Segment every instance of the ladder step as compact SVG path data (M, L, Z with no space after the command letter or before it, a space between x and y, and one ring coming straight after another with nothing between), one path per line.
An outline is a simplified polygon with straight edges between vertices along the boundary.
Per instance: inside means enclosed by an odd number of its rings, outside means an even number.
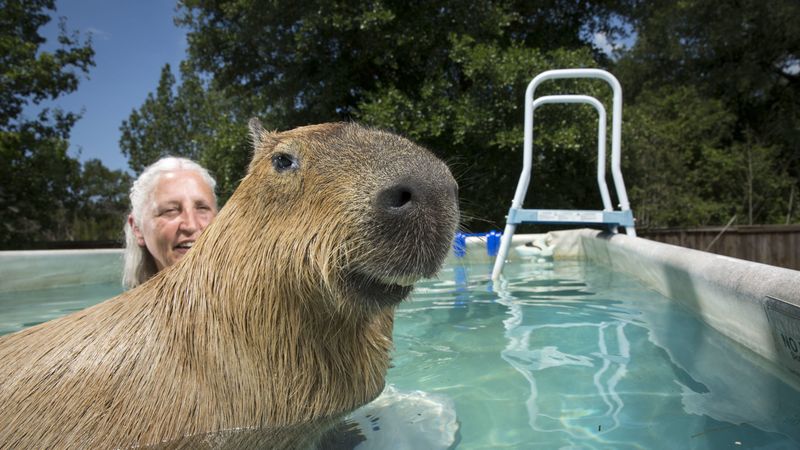
M631 210L619 211L581 210L525 209L517 208L510 208L507 218L507 224L537 223L558 224L601 224L628 227L634 227L634 218Z

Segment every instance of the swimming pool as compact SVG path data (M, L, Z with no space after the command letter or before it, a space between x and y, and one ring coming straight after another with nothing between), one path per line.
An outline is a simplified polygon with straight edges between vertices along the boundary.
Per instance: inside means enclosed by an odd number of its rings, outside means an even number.
M748 282L738 277L730 295L726 286L713 287L714 269L729 274L737 271L724 266L732 261L714 259L709 264L693 253L686 253L695 273L687 275L677 269L682 261L656 255L664 247L644 245L643 260L624 238L621 244L581 232L561 236L556 257L579 246L594 263L574 259L537 262L520 259L506 266L504 283L490 284L491 262L478 242L463 259L452 258L437 279L420 281L410 301L401 304L396 316L394 365L387 377L391 402L380 398L352 416L367 432L366 448L379 448L388 441L395 448L420 448L420 442L464 449L483 448L793 448L800 446L800 384L772 335L762 329L770 321L769 302L751 307L744 296ZM1 316L3 333L44 320L114 295L119 285L111 284L0 294ZM792 273L778 271L779 278L770 278L757 267L745 266L762 284L777 285L788 276L790 286L768 291L779 298L792 289ZM777 329L793 331L785 323ZM661 267L646 259L661 260ZM750 293L759 298L764 292Z
M387 381L399 389L418 389L452 398L459 422L460 448L610 448L614 449L697 448L798 448L800 444L800 392L780 379L779 369L703 323L694 313L636 281L633 277L581 262L519 263L506 268L507 286L495 293L488 282L492 264L473 264L446 268L439 281L427 280L418 286L412 300L399 308L395 329L396 367L390 370Z

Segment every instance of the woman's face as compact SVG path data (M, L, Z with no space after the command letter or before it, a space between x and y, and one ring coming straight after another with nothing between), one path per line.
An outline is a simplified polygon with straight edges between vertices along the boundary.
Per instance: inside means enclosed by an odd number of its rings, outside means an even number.
M141 219L141 228L131 223L139 245L147 248L154 258L159 271L175 263L187 253L201 233L216 215L216 204L212 190L197 172L186 170L175 170L161 175L153 191L150 203L145 209L144 215Z

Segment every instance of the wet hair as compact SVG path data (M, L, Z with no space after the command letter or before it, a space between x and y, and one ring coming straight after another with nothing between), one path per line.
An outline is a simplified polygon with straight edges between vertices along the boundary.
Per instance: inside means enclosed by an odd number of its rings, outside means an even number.
M192 160L184 158L167 156L161 159L146 168L134 182L130 190L131 212L137 227L141 228L142 220L148 207L148 203L162 175L171 172L181 170L193 171L200 175L210 188L214 197L214 204L217 200L215 192L216 182L207 170ZM146 281L158 272L155 260L147 248L138 245L138 241L132 227L126 218L124 229L125 237L124 262L122 284L127 289L133 288Z

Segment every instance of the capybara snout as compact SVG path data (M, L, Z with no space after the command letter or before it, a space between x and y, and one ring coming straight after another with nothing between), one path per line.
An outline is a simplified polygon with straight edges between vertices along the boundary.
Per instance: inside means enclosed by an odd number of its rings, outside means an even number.
M296 242L295 246L313 249L310 253L319 257L315 265L337 299L356 300L356 305L383 306L396 303L408 295L414 282L437 272L449 249L459 218L456 182L446 165L429 151L400 136L350 123L316 125L276 134L267 133L256 123L251 123L252 132L263 153L272 155L271 160L255 158L250 172L260 172L259 165L275 164L276 158L287 159L282 165L296 168L296 179L287 184L286 173L273 172L269 180L274 186L263 193L265 197L286 196L286 218L270 222L270 227L292 224L284 233L285 242ZM317 250L319 242L307 242L308 236L332 236L334 232L337 241ZM325 217L309 218L310 211L322 212ZM258 179L259 186L264 184L264 179Z
M376 194L374 206L377 213L387 220L413 220L425 215L440 216L446 223L449 219L446 214L457 201L457 184L449 172L443 172L433 165L420 168L415 172L389 184Z
M419 147L419 153L403 154L402 164L387 164L396 156L387 156L383 163L395 168L393 173L383 174L364 219L364 235L361 239L368 242L363 247L372 249L357 256L357 271L361 276L355 284L369 305L376 301L381 305L397 303L409 294L414 283L421 278L434 276L449 250L459 217L457 195L457 184L445 165L426 151Z
M373 204L373 221L371 225L378 235L376 238L392 242L407 249L394 249L407 264L409 254L417 254L417 268L405 267L411 273L415 268L419 275L427 277L433 276L438 269L439 265L449 249L449 239L453 234L458 221L457 190L456 182L445 165L437 160L431 159L429 154L423 153L416 156L419 161L405 161L408 165L405 171L393 178L389 177L384 186L376 192Z

